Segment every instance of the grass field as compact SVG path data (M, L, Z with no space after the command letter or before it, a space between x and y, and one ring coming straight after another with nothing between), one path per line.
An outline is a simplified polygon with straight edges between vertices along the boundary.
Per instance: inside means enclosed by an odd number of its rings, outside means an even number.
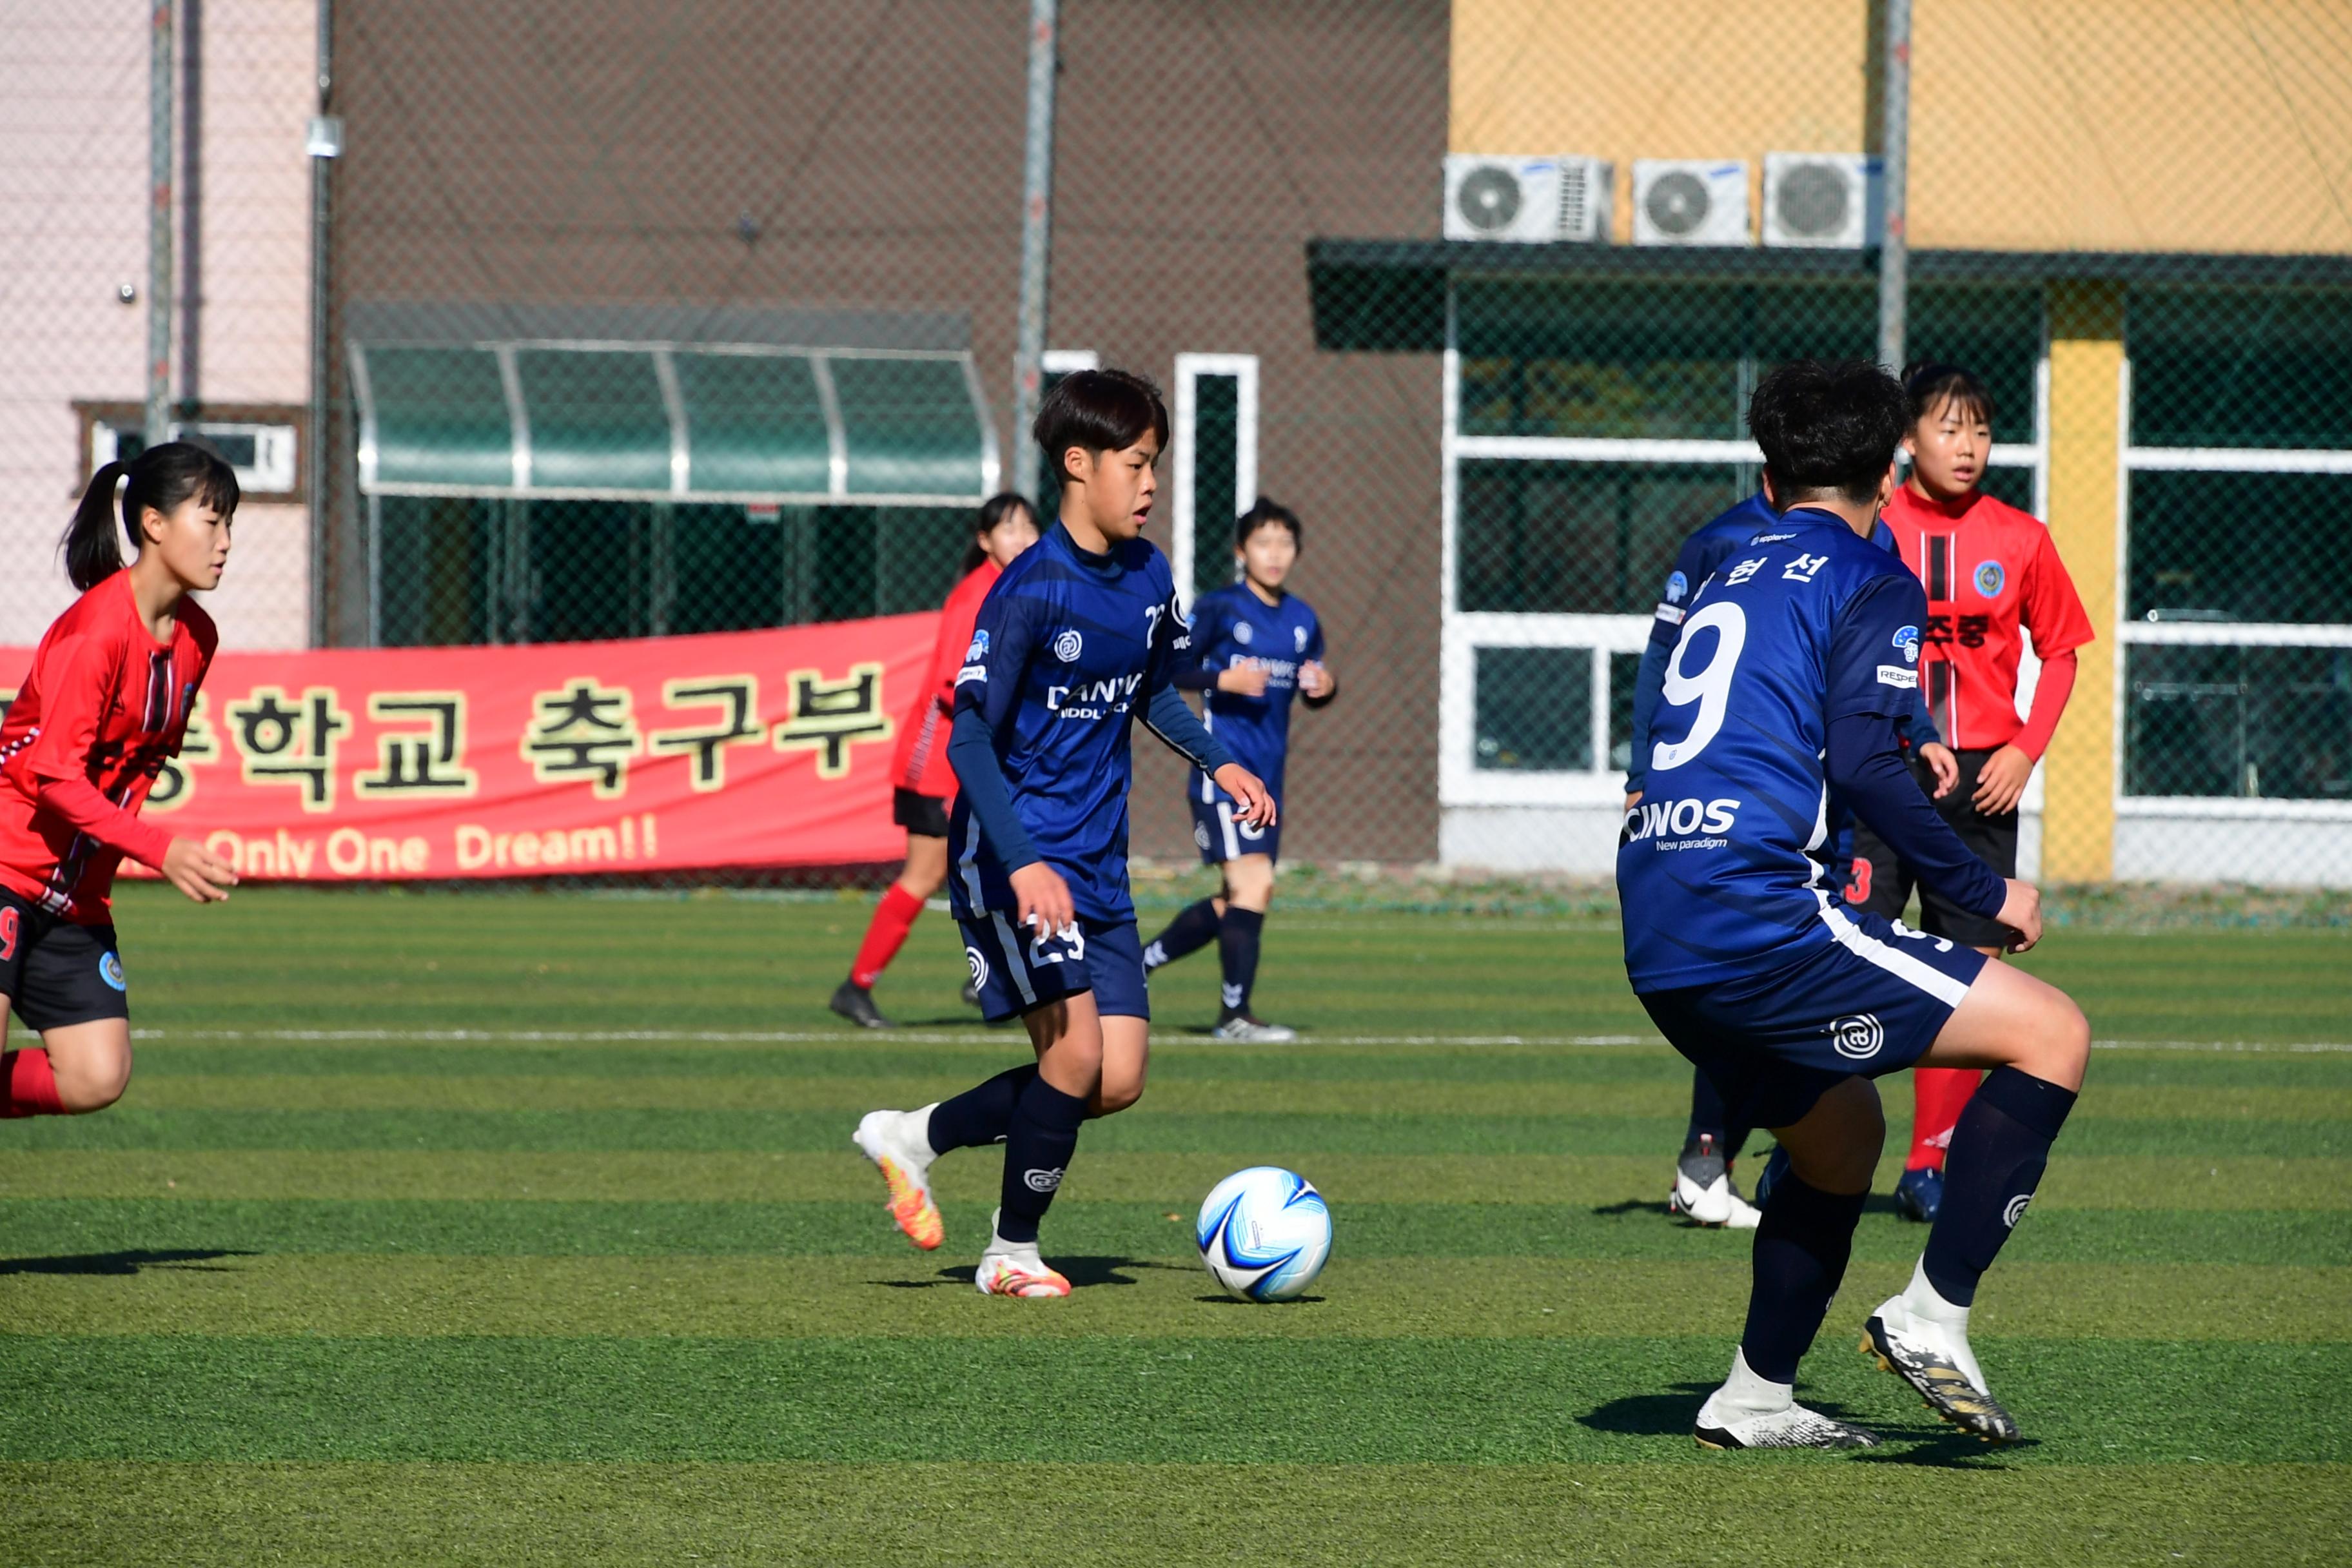
M1081 1288L1065 1303L982 1300L964 1280L994 1195L997 1155L967 1151L940 1166L950 1242L929 1257L900 1242L846 1133L866 1108L922 1103L1021 1057L1018 1037L970 1026L952 1000L962 964L945 918L929 917L881 993L908 1032L856 1037L822 1010L865 919L864 902L592 897L329 895L251 889L215 912L131 889L120 913L142 1040L130 1096L100 1117L5 1123L0 1148L0 1563L2341 1563L2352 1522L2352 931L2062 931L2030 964L2081 998L2105 1047L2037 1202L1979 1298L1978 1349L2032 1442L1996 1452L1948 1435L1853 1348L1861 1316L1906 1278L1922 1236L1874 1204L1846 1289L1803 1372L1807 1397L1888 1437L1867 1456L1703 1455L1687 1436L1696 1403L1723 1373L1745 1300L1747 1237L1679 1229L1660 1203L1688 1081L1624 987L1614 930L1593 920L1317 912L1273 922L1260 1010L1312 1028L1297 1048L1231 1048L1201 1038L1216 991L1208 956L1161 977L1152 1089L1138 1110L1090 1129L1046 1229L1046 1250ZM1314 1300L1270 1309L1225 1300L1189 1253L1190 1215L1218 1176L1258 1161L1299 1167L1330 1195L1339 1246ZM1885 1085L1898 1165L1908 1079Z

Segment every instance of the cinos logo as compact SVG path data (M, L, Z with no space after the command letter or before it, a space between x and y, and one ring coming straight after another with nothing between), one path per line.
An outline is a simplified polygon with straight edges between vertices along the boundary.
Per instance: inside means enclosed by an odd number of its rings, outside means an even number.
M1830 1026L1833 1049L1841 1056L1850 1059L1865 1060L1874 1057L1883 1047L1885 1036L1882 1024L1873 1014L1838 1016Z
M1733 827L1740 800L1726 798L1702 802L1693 799L1645 802L1626 811L1625 830L1628 841L1638 841L1655 837L1687 837L1702 831L1712 836L1727 833Z

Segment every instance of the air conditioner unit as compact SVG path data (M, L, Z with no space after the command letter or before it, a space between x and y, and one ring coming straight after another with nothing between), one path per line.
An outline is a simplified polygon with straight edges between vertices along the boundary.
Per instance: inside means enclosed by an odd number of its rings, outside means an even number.
M1884 217L1881 159L1858 153L1772 153L1765 158L1762 241L1766 246L1859 248L1878 241Z
M1449 154L1444 160L1444 238L1541 243L1559 241L1604 243L1610 238L1614 166L1603 159L1580 157Z
M1677 246L1738 246L1750 243L1748 216L1748 164L1745 161L1637 160L1633 165L1633 241L1638 245Z
M291 495L297 475L297 427L291 424L172 420L167 427L168 439L189 439L213 449L229 464L246 495ZM133 420L99 417L90 422L90 464L92 472L104 464L134 456L145 447L144 428Z

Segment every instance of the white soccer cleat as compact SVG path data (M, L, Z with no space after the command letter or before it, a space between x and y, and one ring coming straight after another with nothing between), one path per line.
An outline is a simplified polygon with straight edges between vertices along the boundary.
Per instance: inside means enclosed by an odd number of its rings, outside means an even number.
M1754 1230L1760 1223L1761 1210L1746 1201L1730 1184L1727 1161L1716 1152L1712 1135L1702 1135L1697 1148L1685 1152L1679 1159L1668 1202L1669 1213L1686 1217L1700 1226Z
M1945 1301L1928 1282L1919 1268L1909 1289L1883 1303L1866 1321L1859 1350L1910 1385L1940 1418L1989 1442L2007 1443L2021 1436L2014 1418L1990 1394L1968 1341L1968 1310Z
M992 1218L992 1238L977 1267L974 1278L975 1288L983 1295L1039 1299L1068 1297L1072 1289L1066 1278L1044 1264L1036 1244L1010 1244L995 1234L995 1220Z
M1736 1352L1730 1375L1705 1402L1695 1423L1694 1438L1700 1447L1716 1449L1775 1448L1853 1448L1875 1447L1878 1439L1866 1430L1838 1421L1794 1402L1792 1385L1766 1381L1748 1368L1743 1352Z
M1297 1038L1297 1032L1288 1026L1266 1023L1246 1015L1238 1014L1222 1021L1213 1031L1213 1037L1224 1043L1278 1044L1294 1043Z
M928 1169L935 1156L928 1140L927 1130L931 1106L914 1111L876 1110L863 1117L854 1135L854 1142L880 1171L887 1191L887 1205L895 1222L913 1244L926 1251L939 1247L944 1239L943 1221L929 1186Z

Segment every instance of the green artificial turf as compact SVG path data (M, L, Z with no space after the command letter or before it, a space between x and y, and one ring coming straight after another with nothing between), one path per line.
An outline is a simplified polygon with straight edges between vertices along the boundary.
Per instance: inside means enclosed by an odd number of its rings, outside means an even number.
M948 921L927 918L879 994L910 1031L852 1036L822 1009L868 907L857 900L245 892L214 911L135 888L121 902L140 1043L131 1092L100 1117L6 1123L0 1152L0 1563L1652 1563L1977 1561L1998 1563L2336 1562L2352 1521L2352 932L2060 928L2027 964L2078 995L2103 1046L2043 1187L1979 1299L1978 1348L2032 1441L1996 1451L1951 1435L1853 1351L1860 1316L1905 1279L1922 1237L1886 1205L1908 1118L1907 1078L1886 1080L1890 1145L1846 1286L1802 1373L1807 1396L1887 1438L1865 1456L1701 1454L1687 1429L1738 1331L1748 1237L1676 1226L1660 1202L1689 1079L1623 986L1614 931L1589 918L1316 912L1270 922L1260 1011L1308 1026L1300 1047L1244 1049L1207 1041L1216 980L1206 957L1160 977L1151 1092L1134 1112L1089 1127L1045 1238L1080 1289L1066 1303L983 1300L962 1278L994 1194L994 1151L942 1162L948 1246L922 1256L899 1241L845 1135L863 1109L933 1100L1024 1055L1017 1035L978 1028L953 1001L962 964ZM1188 1253L1192 1209L1225 1171L1261 1161L1305 1169L1334 1205L1336 1258L1307 1301L1270 1309L1227 1300Z

